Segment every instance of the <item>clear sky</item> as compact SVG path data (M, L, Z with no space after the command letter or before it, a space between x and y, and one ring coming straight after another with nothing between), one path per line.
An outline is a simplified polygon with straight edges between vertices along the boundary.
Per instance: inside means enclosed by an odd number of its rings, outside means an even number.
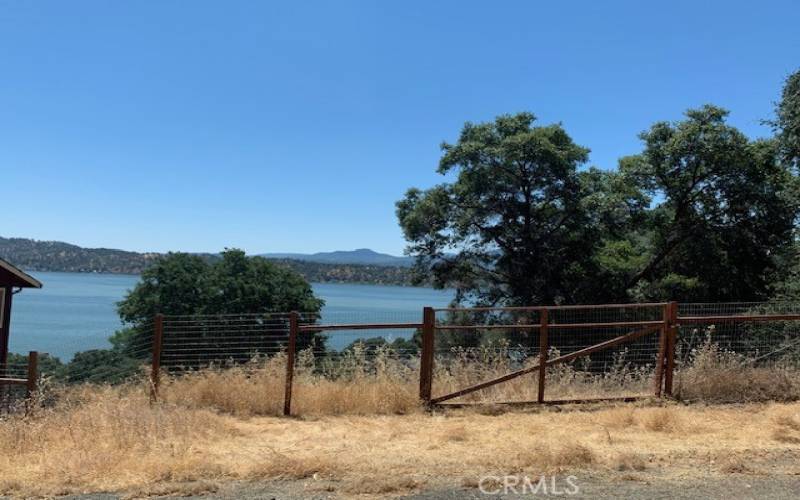
M591 164L615 169L618 157L640 151L637 134L655 121L679 119L684 109L710 102L732 110L731 122L754 138L770 133L759 121L770 116L784 78L800 66L800 1L723 2L489 1L358 2L42 1L0 1L0 234L136 250L216 251L233 245L252 253L279 251L305 252L366 247L399 255L405 245L394 215L394 203L410 186L427 187L442 180L435 173L441 140L454 140L465 121L486 121L498 114L530 110L545 124L560 121L578 143L592 149Z

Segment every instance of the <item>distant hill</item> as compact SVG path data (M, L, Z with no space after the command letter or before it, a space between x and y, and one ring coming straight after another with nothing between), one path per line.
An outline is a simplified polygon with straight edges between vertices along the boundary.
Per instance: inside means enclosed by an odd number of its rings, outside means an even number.
M40 241L23 238L0 238L0 257L25 270L40 271L139 274L163 254L155 253L143 253L104 248L85 248L68 243L53 241ZM389 265L392 259L403 259L367 250L352 252L335 252L314 255L331 255L333 260L325 262L282 256L299 254L268 254L263 256L281 265L293 269L312 282L361 283L370 284L411 285L411 271L407 266ZM350 254L351 262L335 262L337 258L336 254ZM210 260L218 258L217 254L197 254ZM359 261L353 254L365 257Z
M408 286L412 285L412 274L410 268L402 266L375 265L361 264L323 263L303 260L289 259L277 259L270 257L265 257L281 265L291 268L306 278L308 282L329 283L353 283L391 285Z
M40 241L22 238L6 238L0 237L0 256L18 267L32 271L96 272L138 274L156 259L160 255L156 253L141 253L114 249L100 248L85 248L63 242L53 241Z
M395 266L410 267L413 263L413 257L402 257L376 252L370 249L357 249L350 251L343 251L321 252L311 254L293 253L274 253L260 254L264 257L278 259L290 259L321 263L348 264L359 264L383 266Z

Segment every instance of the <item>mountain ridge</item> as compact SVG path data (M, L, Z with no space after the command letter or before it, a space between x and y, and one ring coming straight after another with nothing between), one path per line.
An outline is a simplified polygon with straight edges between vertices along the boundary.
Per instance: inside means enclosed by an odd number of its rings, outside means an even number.
M155 252L138 252L106 248L87 248L69 243L56 241L42 241L25 238L5 238L0 235L0 257L23 269L30 271L43 271L128 274L139 274L164 254ZM377 264L373 262L394 262L386 256L397 260L401 258L379 253L366 249L356 251L320 252L334 261L316 261L307 259L283 257L282 255L297 255L302 257L310 254L272 254L260 255L279 265L293 269L312 282L380 284L408 286L412 284L411 269L406 265ZM193 253L211 261L220 257L214 253ZM336 262L335 259L349 258L351 262ZM363 261L357 260L359 255L365 256Z
M323 263L347 264L382 265L393 266L410 267L413 263L413 257L401 257L379 252L366 248L360 248L352 250L341 250L325 252L307 253L268 253L258 254L259 256L276 259L289 259Z

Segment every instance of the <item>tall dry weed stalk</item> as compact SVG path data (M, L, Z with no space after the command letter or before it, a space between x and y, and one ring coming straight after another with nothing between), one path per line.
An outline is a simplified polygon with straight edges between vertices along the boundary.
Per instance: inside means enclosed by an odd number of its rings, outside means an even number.
M399 360L387 348L369 352L359 345L334 358L329 356L317 359L310 348L297 356L293 381L293 412L297 414L320 415L355 414L399 414L417 411L420 407L418 396L418 362L414 360ZM255 357L249 363L228 368L216 367L167 378L161 392L166 401L194 408L211 408L240 416L265 415L282 415L286 372L286 356L281 354L273 357Z
M791 401L800 399L800 372L793 364L777 362L769 364L760 365L753 359L738 353L722 349L717 343L713 342L711 335L707 335L705 342L698 347L687 353L677 370L675 392L676 397L683 400L722 403L766 401Z
M399 357L388 346L370 350L358 345L339 354L316 357L311 349L298 353L293 380L293 413L303 415L373 414L401 414L421 410L418 394L419 386L419 359ZM175 376L165 376L161 392L165 401L193 408L210 408L241 416L264 415L280 415L283 409L286 357L282 354L272 357L255 357L249 363L227 367L220 365ZM556 365L547 369L547 395L553 398L632 395L648 390L652 383L652 366L638 366L626 361L627 351L619 351L603 372L591 372L586 362ZM520 362L508 348L507 343L498 346L463 349L455 349L448 356L437 356L434 373L434 394L444 394L538 363L538 357L529 357ZM532 373L469 395L456 401L523 401L536 399L538 388L538 373ZM559 356L558 350L551 350L550 357Z

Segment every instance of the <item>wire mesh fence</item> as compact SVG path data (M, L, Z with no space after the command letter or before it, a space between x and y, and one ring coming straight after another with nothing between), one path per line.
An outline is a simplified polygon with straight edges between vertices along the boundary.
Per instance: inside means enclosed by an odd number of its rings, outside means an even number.
M6 413L25 408L24 403L37 389L39 383L38 360L38 353L32 352L26 357L13 355L3 363L0 364L0 414Z
M14 379L26 379L28 372L28 360L23 361L12 361L5 364L0 364L0 377Z
M259 401L252 404L267 413L279 413L294 389L297 412L314 405L343 410L349 404L347 394L363 399L370 398L373 406L380 404L380 393L390 385L415 399L418 373L418 349L413 338L419 326L420 316L401 313L372 314L356 311L346 311L323 315L314 312L164 317L159 359L161 372L167 376L159 389L159 397L176 400L200 392L236 390L240 400ZM224 406L235 403L217 398L217 403ZM289 413L291 405L287 403L285 412Z
M755 394L758 399L780 400L794 398L798 390L800 378L800 302L774 302L764 303L742 302L719 304L680 304L676 352L676 380L678 396L684 399L699 399L722 402L740 401L744 393Z
M538 361L540 354L540 344L541 310L534 308L482 308L468 309L449 308L435 310L434 351L432 390L434 398L475 385L513 371L529 367ZM537 373L453 399L456 402L465 402L520 399L535 399L537 388Z
M288 337L288 313L266 314L214 315L182 316L166 316L163 320L163 337L161 349L161 367L168 372L175 373L190 370L237 365L249 362L254 358L272 356L285 350Z
M451 402L518 402L539 400L539 378L544 374L547 399L625 397L649 394L652 390L652 379L657 361L659 332L664 322L665 304L639 304L633 305L559 307L451 309L436 310L436 369L434 373L434 394L450 394L508 374L528 370L521 376L454 398ZM629 341L579 356L585 350L630 335L636 336ZM543 348L550 363L544 372L535 368L542 362ZM557 360L576 356L562 363Z
M180 316L165 316L163 322L163 342L161 356L161 367L171 373L213 366L238 365L250 362L255 358L272 357L286 352L290 331L290 312L246 315ZM421 317L404 313L389 313L373 314L352 311L326 314L324 318L317 312L298 312L298 329L295 351L306 358L335 361L359 352L362 357L370 359L380 356L399 359L416 356L418 349L412 339Z
M436 404L440 398L468 389L466 393L446 398L451 403L538 402L649 396L660 383L670 351L665 339L671 331L675 334L674 367L679 378L713 356L732 366L759 366L800 367L800 303L679 304L673 317L667 303L587 306L431 309L430 322L422 309L419 313L396 312L372 313L357 311L165 316L130 326L114 339L112 349L78 353L68 365L41 365L44 386L130 382L161 383L161 397L193 405L200 399L224 408L244 399L259 412L280 414L287 398L293 399L296 414L308 411L346 411L349 405L364 408L388 408L400 399L418 404L419 398ZM27 370L22 360L7 364L6 377L21 375ZM431 398L424 397L425 373L430 373ZM431 345L425 348L426 331L431 331ZM424 360L427 348L432 358L428 366Z
M688 303L679 305L679 315L678 356L683 365L688 365L694 357L704 350L713 349L725 355L753 365L771 365L780 364L800 367L800 302L772 302L766 303L742 302L717 304L707 303Z
M50 385L73 385L85 383L98 384L117 384L132 381L144 380L148 377L152 354L154 326L154 319L149 319L128 327L115 337L110 349L94 349L76 353L68 363L49 363L43 358L41 369Z

